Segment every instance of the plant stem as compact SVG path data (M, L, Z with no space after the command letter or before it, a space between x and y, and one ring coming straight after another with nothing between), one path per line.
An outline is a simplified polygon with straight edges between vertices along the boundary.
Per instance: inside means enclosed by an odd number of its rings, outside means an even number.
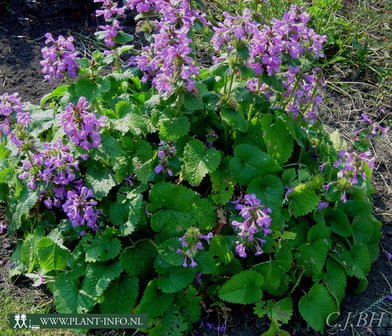
M115 58L116 71L119 73L121 73L121 71L119 61L118 54L115 48L113 49Z
M66 71L63 71L64 76L70 86L72 83L72 82L69 76Z
M103 115L102 109L100 108L99 104L95 98L94 100L94 104L98 113L101 115Z
M305 113L312 102L317 92L318 88L318 87L317 85L313 91L312 95L305 107L303 111L305 112L303 113Z
M227 95L229 97L231 93L232 89L233 82L234 80L235 72L233 72L233 74L231 76L230 80L229 87Z
M299 83L302 78L302 75L299 75L293 88L293 89L290 94L287 100L283 106L283 110L285 110L288 104L291 100L294 94L298 87Z

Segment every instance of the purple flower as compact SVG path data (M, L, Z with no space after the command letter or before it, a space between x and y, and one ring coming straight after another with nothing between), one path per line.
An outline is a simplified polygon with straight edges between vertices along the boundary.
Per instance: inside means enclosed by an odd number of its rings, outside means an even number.
M77 59L78 52L74 50L73 37L68 37L67 39L60 35L57 40L54 40L52 34L48 33L44 35L46 36L45 44L53 44L49 47L44 47L41 51L43 56L43 60L39 62L43 66L42 73L46 75L43 77L53 83L54 76L58 79L62 78L65 71L70 78L75 77L79 67L75 60Z
M322 173L326 164L327 163L322 163L324 164L320 165L320 173Z
M85 97L80 97L76 107L71 103L67 106L61 116L61 124L63 127L65 133L73 142L75 144L86 150L90 148L95 148L99 146L101 142L101 138L99 128L104 127L106 118L102 115L98 120L94 113L87 112L88 104Z
M388 258L388 259L392 261L392 254L385 250L386 251L384 251Z
M19 139L19 136L23 135L23 130L25 131L31 121L30 113L24 111L22 102L20 97L18 97L18 93L11 94L5 93L0 96L0 116L4 117L0 122L0 137L2 134L6 135L11 134L11 141L19 147L25 142ZM11 129L13 125L16 129L11 133ZM17 132L18 136L15 136Z
M388 295L384 298L391 300L392 300L392 296L390 295Z
M66 202L62 205L63 210L67 215L73 226L86 225L90 227L94 230L98 229L96 222L101 212L102 211L94 209L98 202L90 199L94 197L93 191L84 186L76 190L72 190L67 192L67 198Z
M169 158L173 157L176 151L176 149L172 142L173 141L160 141L158 151L158 156L161 161L154 169L155 173L158 174L164 171L166 171L167 172L169 176L173 176L173 174L170 168L170 166L169 161L168 163Z
M224 333L226 329L226 325L224 322L220 327L218 326L214 329L220 333Z
M0 222L0 233L2 233L7 229L7 225L3 224L5 223Z
M318 207L316 208L320 211L323 209L328 207L329 205L329 203L324 201L320 201Z
M121 7L118 7L118 5L115 1L111 0L94 0L94 3L102 3L102 8L104 9L99 9L95 12L97 17L102 16L104 16L104 19L107 21L111 20L114 17L121 17L125 18L126 16L124 12L126 8L125 6Z
M286 186L285 185L285 189L287 189L286 193L285 194L284 200L287 201L287 198L289 194L295 190L295 187L289 188Z
M209 245L210 244L209 239L213 236L212 232L206 235L201 235L199 229L192 227L187 230L183 236L178 239L181 243L182 249L177 249L176 253L184 254L184 260L183 267L188 267L187 259L189 258L191 262L190 267L196 267L197 263L195 262L194 258L197 254L199 250L203 250L204 248L200 239L205 239Z
M262 205L261 206L261 201L257 199L255 194L248 194L244 196L244 204L238 204L237 209L240 210L239 214L243 217L244 221L242 222L233 221L232 225L236 227L237 233L239 240L236 241L236 252L241 257L246 257L246 247L249 242L255 247L256 251L255 256L259 255L263 253L262 247L266 240L253 236L261 231L265 237L272 232L270 229L271 218L268 214L272 210Z

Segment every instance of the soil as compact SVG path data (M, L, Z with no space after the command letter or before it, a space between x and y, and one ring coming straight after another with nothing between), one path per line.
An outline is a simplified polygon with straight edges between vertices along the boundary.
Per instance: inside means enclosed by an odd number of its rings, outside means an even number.
M43 95L52 91L57 86L62 84L58 81L53 84L43 81L39 62L41 58L40 50L44 45L44 34L49 31L55 35L71 33L74 37L77 48L84 56L89 53L94 32L98 23L94 15L94 2L85 0L54 0L50 1L20 0L0 0L0 94L18 92L24 101L38 104ZM373 144L377 155L377 162L373 178L373 185L377 192L373 195L375 216L383 223L379 257L373 265L368 278L369 282L366 290L360 295L353 294L353 286L348 288L348 292L340 306L341 314L339 319L333 323L338 326L328 328L324 335L369 335L392 336L391 318L392 301L387 299L386 295L392 295L392 265L384 251L392 251L392 162L391 143L385 139L377 141ZM343 137L351 144L351 132L359 122L361 113L366 113L374 118L380 118L379 107L390 108L377 87L377 80L373 78L365 71L355 71L355 79L347 75L343 75L337 80L356 82L344 93L333 85L328 85L324 90L324 100L321 110L321 117L324 121L328 131L339 129ZM194 335L219 335L257 336L268 329L267 321L257 318L253 313L251 307L234 306L225 314L213 312L204 314L203 320L220 326L225 320L227 327L225 333L219 333L203 324L194 331ZM10 287L12 295L22 300L29 292L37 302L51 299L46 293L31 286L31 282L25 279L19 279L11 284L8 275L8 267L10 258L16 241L6 233L0 234L0 291ZM284 328L292 335L322 335L311 331L297 312L291 320L289 326ZM363 321L358 320L360 312L365 312L377 319L383 311L384 317L378 328L378 320L373 321L373 327L361 327ZM326 76L327 81L333 82L332 74L337 75L333 68ZM6 221L4 211L0 210L0 221ZM343 329L349 317L349 325ZM130 32L135 29L131 25ZM107 335L116 333L108 332Z

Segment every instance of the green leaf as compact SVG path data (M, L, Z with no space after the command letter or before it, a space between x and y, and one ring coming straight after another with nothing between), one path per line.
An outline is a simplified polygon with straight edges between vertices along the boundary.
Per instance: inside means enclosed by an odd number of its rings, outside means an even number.
M67 272L63 272L57 277L53 287L53 294L56 307L56 311L61 314L79 314L86 313L92 310L95 304L94 299L82 290L80 288L79 278L74 275L72 271Z
M202 299L201 296L198 296L198 292L193 286L189 286L186 290L181 292L177 293L177 302L181 303L182 308L181 310L182 314L186 320L186 321L190 323L194 323L200 320L201 310L200 300Z
M253 178L265 175L278 173L281 169L278 163L269 155L261 150L255 146L247 144L238 144L234 149L234 158L231 159L229 163L230 171L233 176L240 184L244 185L248 185Z
M290 169L286 169L282 174L282 181L284 185L288 185L296 180L296 176L297 177L295 168L288 168Z
M79 79L75 87L75 92L78 97L84 96L89 103L93 103L94 99L99 95L99 90L98 86L94 81L84 77L80 79Z
M22 261L21 254L22 247L23 241L19 240L16 248L13 252L9 264L13 265L9 270L9 275L10 279L12 279L16 276L18 276L22 274L22 273L26 271L26 268Z
M112 280L113 280L120 276L122 269L120 262L116 261L115 263L109 264L91 263L87 265L85 276L82 283L82 289L89 295L96 300L101 296L108 287Z
M285 123L279 118L272 126L270 125L265 131L265 135L264 140L267 148L267 152L281 164L281 165L287 162L291 156L293 152L294 146L294 142L292 137L288 131Z
M155 279L149 282L144 292L141 300L137 310L137 314L148 314L149 320L159 316L163 315L166 310L171 306L173 299L172 295L159 291L157 285L157 277Z
M369 241L371 237L372 231L372 224L369 218L359 216L355 216L353 220L351 225L354 242L355 245L366 245Z
M28 234L26 238L24 240L21 249L21 260L27 267L29 273L33 270L35 265L38 260L37 259L37 251L38 243L43 235L44 235L44 232L40 230L35 230L32 234Z
M184 104L185 108L191 110L191 111L200 110L203 108L203 103L202 98L190 92L186 92L183 99Z
M152 268L154 260L158 253L155 247L150 241L146 239L147 240L141 240L136 243L134 247L128 247L121 253L120 260L123 269L127 271L131 275L137 276L149 272Z
M163 324L161 332L158 334L161 335L176 336L180 336L184 335L186 330L187 330L188 326L179 310L179 308L176 304L170 307L170 308L166 313L163 320Z
M370 270L372 261L370 256L369 251L366 245L354 245L350 251L345 250L340 253L340 257L342 261L342 263L345 267L347 275L356 277L359 279L365 279L368 274Z
M41 238L38 244L38 257L40 264L46 271L50 271L54 270L59 271L64 270L67 265L67 259L71 253L69 251L61 247L49 238L43 237L45 238Z
M272 210L272 213L280 213L282 206L283 202L284 190L281 180L277 176L271 175L267 175L262 177L258 177L252 180L249 185L247 191L248 194L256 194L257 198L261 201L261 204L266 206Z
M270 261L265 262L254 265L255 269L263 275L264 281L261 287L262 290L267 292L273 295L277 295L276 291L280 285L282 276L286 272L279 261L270 260Z
M210 241L210 247L209 251L211 255L216 256L220 259L219 260L226 264L230 263L232 260L234 256L233 252L229 249L229 246L227 240L225 236L219 235L214 235Z
M134 40L134 39L133 35L126 33L123 31L118 31L117 35L114 38L113 36L113 40L115 43L123 45L128 43Z
M335 130L334 132L330 134L330 139L332 140L334 149L338 152L342 149L347 149L347 144L345 140L341 138L339 131L340 130Z
M327 261L326 268L326 275L324 279L324 283L332 295L336 298L339 304L344 296L347 283L346 274L344 268L336 261L332 258L329 257Z
M305 184L301 184L294 189L288 196L289 202L289 207L295 217L299 217L307 214L312 211L319 205L320 197L316 194L314 190L307 188Z
M59 98L63 96L66 92L69 85L63 85L58 87L50 93L45 95L44 96L41 100L40 103L40 107L44 107L42 106L48 101L55 98Z
M329 248L329 241L325 239L326 240L320 240L315 241L311 243L307 243L303 244L299 247L299 252L297 255L297 260L298 264L305 266L305 276L313 275L314 277L319 275L323 270Z
M195 257L195 259L197 263L200 268L200 272L203 274L211 274L215 272L216 268L215 260L214 259L211 255L211 254L205 251L199 251Z
M304 319L308 322L311 327L317 331L323 331L326 325L327 317L333 312L338 311L338 307L336 303L333 299L329 294L327 290L323 285L319 284L314 284L309 291L309 293L301 298L299 302L299 310Z
M104 298L104 302L100 304L101 312L105 314L132 314L138 296L139 288L139 282L136 277L125 274L119 278L112 281L109 287L105 292L103 296Z
M157 280L157 284L159 289L166 293L174 293L179 291L183 289L189 285L193 280L195 276L196 271L191 269L180 266L181 267L176 267L171 269L170 273L160 276Z
M26 186L24 186L19 197L15 201L17 202L15 207L12 209L11 218L9 229L12 234L20 227L22 221L25 216L27 217L30 211L34 207L39 197L40 193L38 189L32 191Z
M262 298L262 292L259 287L262 285L264 280L260 273L256 271L250 270L246 270L248 271L243 271L235 275L225 283L223 285L219 290L218 294L220 299L233 303L245 304L249 304L254 303L258 301Z
M249 51L248 47L244 46L239 47L241 48L237 48L237 52L240 57L244 60L247 60L249 57Z
M86 236L83 242L86 254L85 259L86 262L104 262L113 259L118 256L121 250L121 243L119 239L106 235L97 236L94 240Z
M233 109L227 108L222 108L220 112L220 114L223 120L228 124L235 129L237 129L245 133L248 129L248 124L243 115L240 111L237 111Z
M97 163L94 166L91 161L88 167L85 177L86 186L93 190L96 199L100 200L107 195L110 191L117 183L114 176L113 172L109 169L105 169L102 165Z
M282 300L277 302L273 302L272 300L267 301L267 305L264 307L266 302L261 301L257 303L254 309L255 313L260 317L262 317L267 313L269 320L280 321L286 325L289 321L293 312L293 303L291 297L287 297Z
M181 247L179 240L177 237L173 237L168 239L159 245L158 252L159 254L169 265L174 266L178 266L182 265L184 261L184 256L176 251Z
M270 76L264 71L262 74L262 81L274 89L280 92L283 92L284 90L283 83L284 82L275 75Z
M221 156L220 152L213 148L206 150L205 146L200 140L196 140L189 141L184 150L185 176L192 186L196 186L200 184L206 174L215 171L218 167L221 160Z
M344 212L338 208L327 208L325 212L326 222L327 225L331 227L332 231L339 235L344 237L348 237L352 235L352 231L349 220Z
M31 114L31 121L29 125L31 131L28 133L33 137L38 137L40 134L49 129L54 125L55 125L55 118L56 112L52 109L46 109L42 110L40 109L32 108L28 110Z
M159 136L160 134L160 139L165 140L174 140L179 138L189 133L190 128L190 124L187 117L186 116L182 116L176 118L166 119L161 122Z
M212 185L212 189L213 193L212 198L215 204L220 205L224 205L228 203L232 199L234 191L234 184L228 175L229 175L229 170L221 167L210 174L210 178Z
M98 147L93 149L92 151L92 155L91 156L96 160L97 160L101 159L106 160L110 159L115 160L121 155L121 147L118 142L115 138L111 136L106 134L102 134L101 137L101 145Z
M150 189L149 199L152 204L148 207L148 211L153 213L151 220L151 226L153 230L157 232L164 231L173 231L181 232L195 223L195 221L192 215L193 206L196 195L193 191L184 186L167 183L157 183Z

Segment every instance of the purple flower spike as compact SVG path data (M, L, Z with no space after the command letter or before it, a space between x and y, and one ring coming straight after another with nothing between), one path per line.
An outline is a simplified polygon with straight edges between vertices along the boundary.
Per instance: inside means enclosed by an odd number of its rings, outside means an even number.
M390 261L392 261L392 254L385 250L386 251L384 251Z
M68 37L67 39L60 35L55 41L51 33L45 34L46 39L45 44L53 44L49 47L44 47L41 51L43 56L43 60L39 63L42 65L42 73L46 75L43 77L52 83L54 78L61 79L66 71L69 77L75 77L79 67L76 61L77 56L78 52L74 50L73 37Z
M262 233L265 238L271 232L270 228L271 218L268 214L272 210L262 205L261 206L261 201L257 199L255 194L248 194L244 196L245 202L241 206L239 214L243 217L244 221L243 222L233 221L232 224L237 232L239 238L236 242L236 253L241 257L246 257L246 244L250 242L255 247L256 251L255 256L259 255L263 253L262 246L267 241L254 236L256 233Z
M287 190L285 194L284 200L287 201L287 198L289 194L293 191L294 191L295 187L289 188L286 186L285 187Z
M328 207L329 205L329 203L324 201L320 201L318 207L316 208L320 211L323 209Z
M199 239L205 239L207 240L212 237L212 233L205 236L201 235L199 229L194 227L190 227L183 236L178 239L181 243L181 250L179 247L176 251L176 253L184 255L184 260L183 267L188 267L187 261L188 257L191 261L189 266L193 268L197 266L197 264L194 259L200 250L204 250L203 244Z
M158 174L162 172L166 171L169 176L173 176L173 172L171 171L169 161L168 163L169 158L173 157L176 151L176 149L174 145L173 145L171 141L160 141L159 146L160 146L157 154L159 159L162 161L154 168L155 173Z

